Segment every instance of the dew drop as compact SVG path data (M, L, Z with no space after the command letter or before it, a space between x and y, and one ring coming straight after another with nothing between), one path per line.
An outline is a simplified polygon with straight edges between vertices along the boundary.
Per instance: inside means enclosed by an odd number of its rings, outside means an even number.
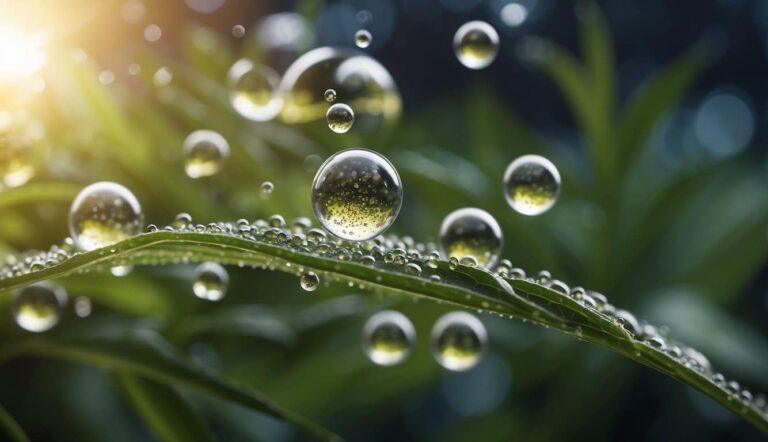
M336 103L329 108L326 114L326 118L328 126L333 132L341 134L349 131L354 123L354 113L351 107L343 103Z
M308 292L312 292L316 290L319 286L320 280L318 275L314 272L310 271L306 271L301 274L299 278L301 288Z
M499 36L495 29L488 23L481 21L470 21L459 28L455 33L453 43L455 55L462 64L468 68L477 70L482 69L490 65L495 59L498 53L499 47Z
M324 93L324 97L326 101L326 102L331 103L335 101L337 97L336 91L333 89L327 89Z
M556 202L560 193L561 183L560 175L556 167L546 158L536 155L525 155L511 162L505 172L503 181L506 200L511 207L519 213L531 216L539 215L549 210Z
M12 311L15 322L23 329L32 332L43 332L49 330L58 324L67 301L67 295L64 289L47 282L41 282L22 288L14 293L12 301Z
M503 245L503 236L498 223L489 213L477 208L462 208L451 213L443 220L439 234L442 251L447 257L461 259L465 257L473 257L480 266L487 267L492 267L497 261Z
M357 47L363 49L369 47L372 41L372 35L368 30L362 29L355 32L355 43Z
M228 158L230 151L229 145L225 138L216 132L209 130L196 130L188 135L183 143L183 150L185 158L185 172L189 177L194 179L211 176L218 173L224 160Z
M122 277L126 276L131 273L133 269L133 265L119 265L111 267L110 271L113 275L118 277Z
M238 25L234 25L232 29L232 33L233 37L238 38L242 38L245 34L245 27L241 25L237 24Z
M404 269L405 273L418 276L422 274L422 269L418 264L414 263L409 263L405 264Z
M264 65L257 65L247 59L239 59L229 70L227 78L230 102L235 111L243 117L253 121L268 121L274 119L282 109L283 101L280 94L276 93L280 80L279 76L271 67Z
M229 282L229 276L226 270L219 264L215 262L205 262L197 267L195 271L193 286L193 292L198 298L210 301L219 301L225 296Z
M445 314L434 324L431 337L433 354L438 363L448 370L457 371L465 371L475 366L480 360L484 353L487 342L487 333L483 324L474 316L468 313L459 311Z
M382 311L372 316L365 324L363 328L363 347L368 358L377 365L388 366L396 365L404 361L410 354L416 338L415 330L410 320L401 313L394 311Z
M98 182L88 186L81 191L72 203L69 214L69 228L71 236L80 250L89 251L110 245L131 237L137 234L141 231L143 223L143 213L138 201L131 191L119 184L111 182Z
M352 241L362 241L371 239L385 231L395 220L402 204L403 192L401 180L393 165L384 157L377 153L367 149L357 148L344 150L330 157L320 168L315 176L312 188L312 203L314 212L320 224L337 237Z

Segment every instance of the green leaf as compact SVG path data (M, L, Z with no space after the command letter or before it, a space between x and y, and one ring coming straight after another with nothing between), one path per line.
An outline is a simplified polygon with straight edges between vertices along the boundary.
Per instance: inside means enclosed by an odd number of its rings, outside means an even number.
M29 438L16 421L1 404L0 406L0 439L5 440L19 442L28 442Z
M697 368L687 360L669 353L645 339L640 331L628 332L613 315L552 289L545 280L542 284L525 279L509 279L483 268L451 265L441 260L435 269L421 261L423 272L419 275L406 273L403 268L379 260L375 265L366 265L349 259L367 253L366 245L328 240L317 242L291 242L291 231L283 230L271 240L265 239L264 231L257 228L245 237L235 234L235 225L221 223L214 229L231 233L203 233L187 231L161 231L140 235L102 249L75 255L54 266L0 279L0 291L85 270L97 270L118 261L144 264L215 260L223 263L257 266L297 274L309 268L332 281L350 282L376 292L394 292L522 319L557 330L605 347L697 388L723 404L762 430L768 432L768 414L757 403L733 398L734 392L728 391L724 383L717 382L708 368ZM73 340L53 340L33 339L5 348L5 353L24 352L39 353L105 363L160 381L191 386L203 391L246 403L277 416L287 416L260 397L253 397L217 379L193 370L169 356L168 352L133 339L116 345L105 336ZM288 416L293 422L308 423L294 416ZM669 339L666 345L685 347ZM417 245L417 248L431 249L435 245Z
M303 417L282 408L256 392L244 389L225 380L203 367L196 365L181 355L155 331L146 328L126 330L109 325L60 336L36 336L4 344L0 353L0 361L22 355L36 355L61 359L108 368L124 373L139 376L163 384L181 387L233 402L265 414L288 421L306 430L320 439L335 440L337 436Z
M193 441L212 441L216 439L202 418L179 393L172 388L160 383L125 374L120 374L116 376L117 381L125 395L146 425L159 440L180 442Z

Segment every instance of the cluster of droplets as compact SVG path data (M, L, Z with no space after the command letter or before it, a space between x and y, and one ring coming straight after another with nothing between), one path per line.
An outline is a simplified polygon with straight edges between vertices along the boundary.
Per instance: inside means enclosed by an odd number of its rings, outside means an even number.
M471 369L481 360L487 345L487 333L482 323L474 316L465 312L451 312L441 317L434 325L431 333L432 351L436 361L445 368L452 371L465 371ZM386 366L396 365L404 361L410 354L415 344L416 338L415 328L409 319L399 312L388 310L374 314L363 326L363 347L368 358L377 365Z

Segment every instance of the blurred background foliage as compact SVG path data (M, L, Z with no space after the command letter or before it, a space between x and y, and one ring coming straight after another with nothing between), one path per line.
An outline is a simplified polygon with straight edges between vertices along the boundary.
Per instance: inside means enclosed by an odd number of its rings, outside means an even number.
M343 147L364 146L383 153L395 164L405 183L405 204L393 232L434 241L443 215L468 205L489 210L501 224L506 240L504 256L531 273L545 269L561 280L605 293L613 303L634 312L708 355L716 368L760 391L768 390L766 231L768 211L765 153L766 2L742 0L679 2L609 0L598 4L529 0L380 0L252 2L233 0L29 1L30 25L48 32L47 63L37 75L0 84L0 111L8 133L22 133L34 143L34 177L25 185L0 189L0 254L46 248L66 237L68 204L82 187L99 179L121 182L138 195L149 223L168 224L178 212L189 212L197 223L281 215L287 218L309 215L309 186L320 161ZM193 265L139 267L126 277L86 274L61 280L71 297L89 296L94 304L92 317L78 320L71 310L51 336L88 326L154 329L194 360L226 378L253 389L353 440L421 440L759 439L757 431L698 392L600 348L527 324L480 315L490 334L490 348L481 364L467 373L446 373L431 359L428 336L431 325L449 307L394 297L377 298L346 286L328 285L308 295L292 276L261 270L229 268L232 284L225 300L212 304L193 297L191 287ZM293 427L224 401L90 366L22 357L0 365L0 402L34 440L193 440L212 433L221 440L300 440ZM227 69L241 56L284 70L299 54L317 45L353 46L353 33L363 26L374 34L369 52L391 72L403 96L403 112L396 124L373 131L334 135L320 122L298 126L248 122L230 109L225 82ZM502 197L501 175L509 161L527 152L542 154L558 165L564 184L560 202L544 216L528 218L511 211ZM361 326L371 312L394 307L413 319L419 339L410 360L399 366L381 369L367 360L360 346ZM454 30L468 19L487 19L501 34L500 58L486 71L468 71L455 60L450 44ZM224 172L205 180L190 180L184 173L181 144L188 132L203 128L219 131L233 148ZM8 295L0 298L0 346L25 336L11 320ZM270 30L264 18L280 13L292 25ZM261 198L258 186L267 179L276 185L270 199ZM144 41L148 24L163 29L159 41ZM246 26L244 38L231 36L235 24Z

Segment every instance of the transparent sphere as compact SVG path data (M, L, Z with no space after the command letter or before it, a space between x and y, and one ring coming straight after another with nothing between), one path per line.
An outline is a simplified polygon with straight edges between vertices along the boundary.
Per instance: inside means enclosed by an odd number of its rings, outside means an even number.
M279 87L285 103L278 118L287 124L308 123L324 120L328 104L322 92L332 88L339 99L355 110L356 124L363 132L387 127L399 117L402 105L400 95L396 85L390 74L379 62L357 50L326 47L322 47L309 51L299 58L286 70Z
M336 91L332 89L327 89L324 93L324 97L326 101L326 102L331 103L335 101L336 99Z
M216 301L220 300L225 296L229 282L229 276L224 267L217 263L213 262L206 262L198 266L195 271L193 286L193 292L198 298L211 301Z
M301 274L299 278L300 285L302 289L308 292L312 292L316 290L319 286L320 282L319 276L314 272L310 271L306 271Z
M347 105L343 103L337 103L330 106L326 114L326 118L328 126L332 131L339 134L348 132L351 128L354 122L355 116L353 110Z
M277 91L280 80L279 76L271 67L264 65L258 65L247 59L239 59L229 70L227 77L230 102L232 106L242 117L254 121L268 121L274 119L282 109L283 101Z
M402 314L396 311L382 311L372 316L365 324L363 328L363 344L365 352L371 361L378 365L385 366L392 366L400 363L408 357L413 347L416 336L415 330L410 320Z
M487 332L482 322L469 313L459 311L446 314L434 324L431 337L433 354L438 363L448 370L457 371L469 370L479 362L484 354L487 343Z
M69 216L69 227L71 236L80 250L88 251L107 246L136 235L142 230L143 222L143 213L138 201L131 191L122 185L111 182L98 182L88 186L79 193L71 205Z
M439 236L443 254L448 258L455 258L460 261L466 257L472 257L480 266L491 268L497 262L503 246L503 234L497 221L486 211L476 208L463 208L455 211L446 216L441 225Z
M31 332L43 332L49 330L58 324L67 301L66 291L62 288L46 282L41 282L22 288L14 293L12 301L12 311L15 322L22 328Z
M506 200L513 209L521 214L533 216L542 214L550 209L557 201L561 187L561 179L557 168L546 158L536 155L525 155L513 161L506 169L503 181Z
M396 169L386 158L375 152L367 149L355 148L338 152L323 163L315 176L312 188L312 203L314 212L320 224L335 236L352 241L361 241L370 239L380 234L392 225L400 210L403 197L402 183Z
M369 47L372 41L372 36L370 32L364 29L356 31L355 38L355 42L356 46L363 49Z
M229 157L230 151L229 145L225 138L216 132L209 130L196 130L188 135L183 143L183 150L185 158L185 172L191 178L195 179L215 175L220 169L224 161Z
M35 158L36 152L35 145L44 135L43 126L38 122L30 121L25 113L14 113L0 110L0 190L4 187L17 187L25 184L31 179L35 172Z
M463 65L468 68L477 70L482 69L490 65L496 58L499 48L499 36L495 29L488 23L481 21L472 21L463 25L456 31L453 42L454 50L456 56Z

